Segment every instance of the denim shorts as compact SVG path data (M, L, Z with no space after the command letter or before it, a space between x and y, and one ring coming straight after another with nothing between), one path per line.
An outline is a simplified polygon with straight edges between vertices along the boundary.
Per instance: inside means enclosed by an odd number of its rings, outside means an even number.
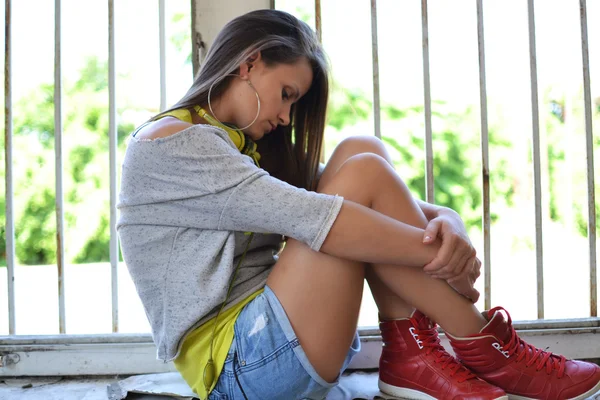
M248 400L269 400L324 399L328 393L339 382L329 383L320 377L310 363L292 328L289 320L281 304L272 290L267 285L264 291L244 307L237 319L234 328L235 334L221 374L215 388L208 396L208 400L217 400L244 399L244 394ZM352 359L360 350L360 340L357 333L341 369L340 374L346 369Z

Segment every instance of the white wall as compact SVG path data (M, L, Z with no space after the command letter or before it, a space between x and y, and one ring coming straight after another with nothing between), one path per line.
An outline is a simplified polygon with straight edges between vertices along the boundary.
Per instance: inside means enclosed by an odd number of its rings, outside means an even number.
M197 72L199 63L202 59L206 51L212 43L216 35L225 24L232 19L247 12L258 9L272 8L274 0L192 0L192 34L195 39L196 44L193 49L194 74Z

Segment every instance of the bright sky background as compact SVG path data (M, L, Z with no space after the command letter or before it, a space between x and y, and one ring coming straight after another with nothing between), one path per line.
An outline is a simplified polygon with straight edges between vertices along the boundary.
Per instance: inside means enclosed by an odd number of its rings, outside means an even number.
M531 106L527 0L484 1L484 22L488 100L490 107L501 106L506 120L521 121L526 125L518 127L530 132ZM428 9L429 23L431 87L433 100L448 101L460 108L469 105L479 106L479 79L476 4L475 0L430 0ZM382 103L391 103L401 107L423 103L423 80L421 14L421 1L377 0L380 78ZM539 0L535 2L538 72L541 101L545 87L553 86L555 94L576 93L582 89L582 65L579 10L579 0ZM333 65L334 78L345 87L362 89L370 95L372 88L372 74L370 1L326 0L322 2L323 41ZM593 97L600 97L600 24L593 21L600 21L600 1L588 1L588 25ZM312 2L302 0L277 0L278 7L293 12L298 6L311 12Z
M486 64L490 126L502 119L505 137L530 139L531 135L531 108L527 0L484 0ZM446 101L460 111L469 105L479 110L479 85L476 7L476 0L429 0L430 58L432 99ZM159 99L158 0L116 0L116 64L118 76L117 101L119 107L159 109ZM382 104L392 104L400 108L423 104L423 85L421 31L421 2L417 0L378 0L379 50ZM582 93L582 66L578 0L537 0L535 4L540 105L547 89L552 88L551 96L557 99ZM334 80L343 87L361 90L370 97L372 89L372 74L370 0L322 0L323 42L332 64ZM43 83L52 83L54 74L54 0L13 0L12 32L13 102L17 101ZM108 59L108 13L106 0L62 0L62 38L63 78L66 84L77 77L86 57L94 54L101 59ZM192 82L191 68L167 41L167 104L172 104L182 96ZM588 0L588 20L592 98L600 96L600 0ZM534 268L535 260L531 259L514 264L528 267L527 298L513 299L516 318L535 318ZM566 251L564 265L572 265L570 275L583 277L577 282L585 282L587 274L586 248L576 252L582 259L575 261ZM174 33L170 23L173 13L190 13L190 0L167 0L167 38ZM276 7L294 13L299 6L312 14L315 2L306 0L276 0ZM516 274L523 280L523 270L519 267L513 275L506 273L507 264L503 273L494 276L495 285L513 286ZM548 277L546 284L547 309L558 309L562 296L551 296L553 281ZM586 310L587 292L581 294L581 310ZM585 316L561 311L557 311L556 316ZM574 107L583 108L583 95L575 101ZM502 304L509 306L511 293L507 292ZM526 225L517 217L511 228ZM366 122L362 133L368 133L372 123ZM552 244L548 245L547 256L551 257ZM502 254L501 250L494 248L493 255ZM141 122L150 115L142 115L137 122ZM558 291L563 281L556 279ZM585 160L577 160L584 169ZM77 106L65 103L65 108ZM5 18L2 7L0 17Z
M160 104L159 65L158 1L138 0L116 0L115 5L116 68L118 75L128 75L125 85L117 87L117 101L156 107ZM46 0L13 1L12 33L13 37L12 61L13 71L13 102L44 82L52 83L54 75L54 1ZM77 77L86 57L94 55L103 60L108 60L108 8L106 0L62 0L62 64L64 84ZM169 103L177 101L188 88L192 80L191 66L183 65L183 59L177 55L171 43L167 41L167 95ZM190 0L168 0L166 6L166 19L167 39L173 34L171 21L172 15L178 12L190 13ZM4 42L4 31L2 31L2 42ZM1 11L4 20L4 7Z
M451 101L458 105L479 104L476 9L474 0L429 0L431 86L433 99ZM508 104L529 116L530 93L528 54L527 0L486 1L484 7L488 95L492 101ZM423 93L420 1L378 0L381 91L382 101L400 106L423 103ZM115 4L117 67L118 74L129 74L127 88L119 88L118 95L139 103L159 102L158 1L138 0L117 0ZM372 88L372 71L370 17L370 2L366 0L324 0L322 4L323 36L324 44L332 62L334 78L345 87L362 89L370 95ZM559 91L579 90L582 80L578 0L537 0L536 7L538 66L540 89L552 84ZM54 2L49 0L13 1L13 98L17 99L43 82L51 82L53 78L54 36ZM108 58L107 0L62 0L62 29L63 74L65 81L76 74L87 54ZM167 72L167 87L168 104L177 101L191 83L191 68L182 65L182 59L174 55L174 49L168 43ZM600 21L600 1L588 1L588 19L592 80L595 97L600 95L600 51L592 51L600 45L600 27L592 21ZM312 13L315 3L305 0L277 0L277 8L293 12L299 7ZM189 0L167 0L167 37L171 34L169 22L173 13L189 11Z

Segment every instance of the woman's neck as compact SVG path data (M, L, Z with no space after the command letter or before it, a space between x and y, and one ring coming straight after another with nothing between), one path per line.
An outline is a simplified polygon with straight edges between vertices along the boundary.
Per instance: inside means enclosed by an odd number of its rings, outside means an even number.
M192 123L195 124L203 124L210 125L210 123L203 118L195 111L194 107L188 107L187 109L190 113L192 119ZM204 104L200 107L205 108Z

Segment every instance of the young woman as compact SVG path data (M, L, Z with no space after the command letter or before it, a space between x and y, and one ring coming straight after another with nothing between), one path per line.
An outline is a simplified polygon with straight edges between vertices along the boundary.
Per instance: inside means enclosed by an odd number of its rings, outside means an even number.
M215 40L194 83L186 95L169 110L156 116L133 133L123 165L118 227L123 254L150 322L159 360L172 361L201 399L323 399L360 348L356 328L364 281L368 282L379 310L384 347L380 362L380 389L388 394L417 399L506 399L508 394L517 399L582 399L600 389L600 368L590 363L568 360L525 343L514 331L508 313L499 308L480 314L473 304L480 294L472 287L481 267L459 216L454 211L415 200L393 168L383 143L371 137L349 138L340 144L323 170L319 168L328 93L328 72L324 52L310 28L288 13L264 9L243 15L227 24ZM440 346L435 320L446 330L458 359L453 358Z

